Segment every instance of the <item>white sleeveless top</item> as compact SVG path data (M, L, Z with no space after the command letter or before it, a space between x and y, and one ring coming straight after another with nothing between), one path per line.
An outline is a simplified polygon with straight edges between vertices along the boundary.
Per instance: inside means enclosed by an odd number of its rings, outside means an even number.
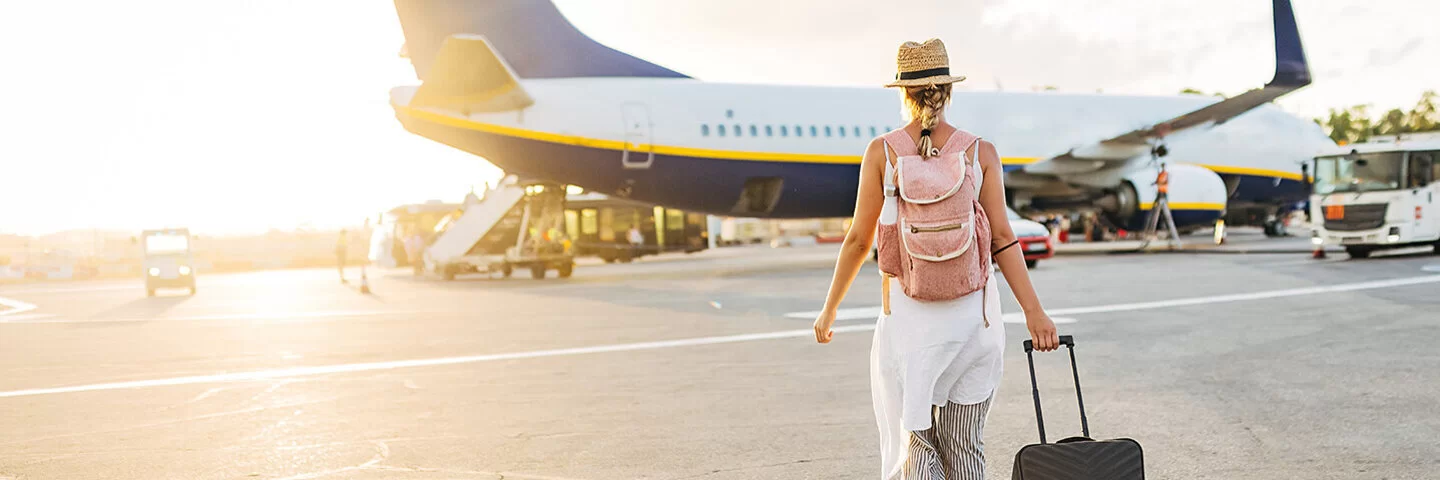
M891 313L878 318L872 345L871 360L872 398L881 438L883 472L889 473L900 467L907 446L909 431L922 431L932 426L931 406L942 406L949 402L966 405L980 403L989 398L997 388L1001 377L1005 335L998 288L992 272L984 289L953 300L931 302L914 300L893 289L890 301ZM880 218L881 223L892 224L898 221L896 197L886 197ZM983 172L977 160L972 162L976 180L983 185ZM895 167L886 161L886 178L890 177ZM990 326L985 326L985 316L990 318Z

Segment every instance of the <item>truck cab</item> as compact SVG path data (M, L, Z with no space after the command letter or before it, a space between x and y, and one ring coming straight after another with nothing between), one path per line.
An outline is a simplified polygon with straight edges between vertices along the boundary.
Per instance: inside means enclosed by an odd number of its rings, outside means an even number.
M146 230L141 234L140 243L144 251L143 272L147 296L154 296L159 288L185 288L193 296L196 292L194 265L191 249L191 237L187 229L166 229L162 230Z
M1342 147L1342 151L1316 157L1313 166L1314 176L1311 203L1311 215L1317 226L1312 241L1317 245L1338 245L1344 247L1352 258L1365 258L1376 250L1430 245L1440 254L1440 194L1440 141L1398 142L1358 144Z

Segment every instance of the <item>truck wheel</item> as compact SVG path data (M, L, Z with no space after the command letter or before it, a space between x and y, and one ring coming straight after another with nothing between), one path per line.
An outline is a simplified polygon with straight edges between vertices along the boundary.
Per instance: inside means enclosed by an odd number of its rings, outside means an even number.
M557 268L557 273L560 278L570 278L573 272L574 262L567 261L560 264Z
M545 265L541 264L537 264L530 267L532 278L537 280L544 279L546 275L546 269Z
M1350 246L1352 247L1345 247L1347 254L1352 258L1361 259L1368 258L1371 253L1371 249L1364 247Z
M457 275L456 268L447 265L443 267L442 274L443 279L447 281L454 281Z
M513 273L513 266L508 263L504 263L501 268L501 273L503 278L510 278Z
M1036 268L1038 264L1038 260L1025 260L1025 263L1028 269L1032 269Z

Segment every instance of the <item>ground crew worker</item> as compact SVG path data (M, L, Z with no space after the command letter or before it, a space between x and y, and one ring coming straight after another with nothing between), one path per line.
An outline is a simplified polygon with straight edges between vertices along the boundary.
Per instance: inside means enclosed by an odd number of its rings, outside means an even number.
M1156 184L1158 188L1158 198L1166 198L1168 194L1168 172L1162 164L1159 174L1157 176Z
M344 229L340 229L335 249L337 264L337 269L341 283L347 283L344 272L346 264L346 259L348 252L348 232Z

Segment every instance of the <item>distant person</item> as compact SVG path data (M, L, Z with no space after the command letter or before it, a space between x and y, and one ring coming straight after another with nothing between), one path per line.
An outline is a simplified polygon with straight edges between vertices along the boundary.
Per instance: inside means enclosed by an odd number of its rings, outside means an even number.
M335 249L337 264L337 269L341 283L347 283L345 276L346 258L348 254L348 231L345 229L340 229Z
M415 229L411 233L405 240L404 245L408 261L412 267L413 272L415 276L420 276L423 272L423 255L425 244L424 237L420 234L419 229Z
M631 253L632 258L640 257L645 241L643 234L637 226L632 226L627 233L627 240Z
M882 315L878 318L871 349L871 388L880 436L882 478L921 479L943 470L945 479L985 479L982 431L993 395L1000 382L1005 336L999 289L990 264L993 257L1022 308L1033 343L1041 351L1052 351L1060 345L1054 323L1044 311L1029 278L1023 254L1008 219L1000 158L994 145L945 122L945 110L950 101L951 85L965 77L950 75L945 47L937 38L921 43L907 42L899 48L897 80L888 86L904 88L903 103L910 120L904 127L872 140L863 156L854 217L840 253L825 303L813 326L817 343L830 343L839 306L868 255L877 230L882 281ZM934 230L898 228L900 223L938 217L967 219L963 223L938 225ZM923 191L925 205L903 199L911 191ZM925 256L910 254L902 242L922 246ZM903 161L905 174L897 186L894 163ZM901 284L904 295L889 295L891 283ZM959 190L952 190L955 174L963 175Z

